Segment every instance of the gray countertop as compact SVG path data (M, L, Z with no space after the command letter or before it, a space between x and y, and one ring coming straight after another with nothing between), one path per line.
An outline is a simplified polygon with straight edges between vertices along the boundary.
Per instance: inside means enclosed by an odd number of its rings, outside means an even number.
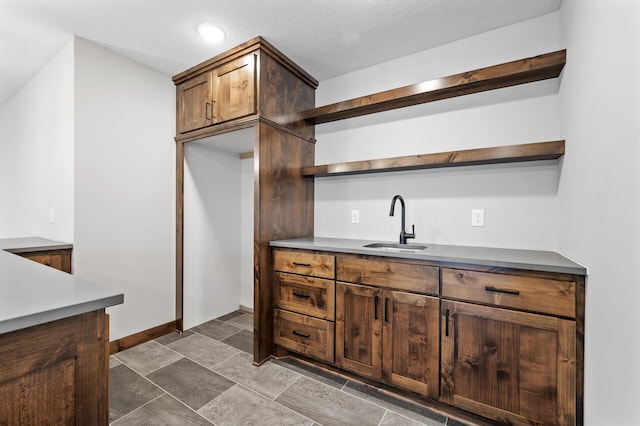
M425 250L418 252L399 252L362 247L365 245L382 241L313 237L285 240L271 241L270 246L278 247L338 252L411 259L426 260L451 263L460 263L530 270L583 275L587 275L587 269L583 266L570 260L556 252L546 251L460 246L420 243L411 241L411 244L424 244L428 246Z
M9 332L101 309L123 303L124 299L122 292L87 281L8 252L20 252L50 250L72 248L72 245L35 237L23 238L0 239L0 334Z

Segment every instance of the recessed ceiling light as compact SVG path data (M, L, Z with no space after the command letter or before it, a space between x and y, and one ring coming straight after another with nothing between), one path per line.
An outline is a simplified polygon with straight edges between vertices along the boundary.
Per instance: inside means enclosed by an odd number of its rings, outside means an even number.
M209 42L214 43L219 43L223 41L226 37L225 32L220 28L210 23L203 23L198 26L198 32L203 39Z

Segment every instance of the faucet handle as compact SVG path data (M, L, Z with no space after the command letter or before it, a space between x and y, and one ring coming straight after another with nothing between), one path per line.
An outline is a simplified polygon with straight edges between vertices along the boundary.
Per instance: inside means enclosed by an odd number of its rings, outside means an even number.
M415 225L412 225L412 233L408 234L408 233L405 234L405 238L415 238Z

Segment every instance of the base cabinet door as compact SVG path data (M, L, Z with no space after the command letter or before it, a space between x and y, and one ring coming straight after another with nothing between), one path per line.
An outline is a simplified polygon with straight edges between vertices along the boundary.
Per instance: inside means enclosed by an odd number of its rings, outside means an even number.
M382 317L381 300L382 290L373 287L337 282L336 287L336 325L335 360L337 365L346 369L374 378L381 379L382 375Z
M439 394L439 298L396 291L384 290L383 299L383 380L398 387L437 399Z
M441 340L441 401L492 419L501 424L526 425L534 424L547 425L575 425L576 401L576 383L575 322L550 316L520 312L459 302L443 301L441 307L442 319Z

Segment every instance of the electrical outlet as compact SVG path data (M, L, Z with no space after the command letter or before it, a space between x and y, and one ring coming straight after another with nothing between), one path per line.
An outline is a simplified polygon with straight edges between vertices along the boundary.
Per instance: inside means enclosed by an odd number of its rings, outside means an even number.
M484 227L485 225L485 218L484 213L485 215L484 209L472 209L472 219L471 223L472 227Z
M48 211L48 222L52 224L55 223L55 212L54 208L49 208Z
M359 210L352 210L351 213L351 223L354 224L358 224L359 222Z

